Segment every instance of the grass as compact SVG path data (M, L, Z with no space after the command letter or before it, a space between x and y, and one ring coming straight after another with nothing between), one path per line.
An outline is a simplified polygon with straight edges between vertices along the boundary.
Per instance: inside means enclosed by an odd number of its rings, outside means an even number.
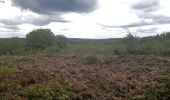
M63 87L59 87L58 85L54 86L48 86L38 85L34 85L30 87L28 87L30 88L26 90L24 96L29 100L69 100L70 96L69 97L70 93L70 92Z
M26 91L25 89L24 96L29 100L69 100L71 99L72 89L70 85L66 80L66 77L63 75L59 76L58 75L57 82L55 85L50 85L46 86L42 85L34 85L30 86Z
M95 64L99 63L99 61L96 55L94 55L90 54L92 55L87 55L85 58L85 59L84 63L87 64L92 64L90 65Z
M0 66L0 76L7 75L7 74L11 74L17 71L17 69L13 67L5 66Z

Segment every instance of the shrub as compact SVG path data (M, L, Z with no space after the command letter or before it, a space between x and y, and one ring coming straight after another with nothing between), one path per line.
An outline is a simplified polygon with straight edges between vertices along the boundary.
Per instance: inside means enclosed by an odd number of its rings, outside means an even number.
M64 75L60 75L57 79L58 83L57 81L57 84L49 86L38 85L34 85L30 87L24 92L24 96L29 100L69 100L71 99L72 89L70 85L66 80L66 77Z
M15 71L16 73L16 68L11 67L7 66L0 66L0 76L2 76L14 73Z
M24 40L19 38L8 38L6 39L0 39L0 52L1 56L3 54L20 54L24 52Z
M85 59L85 64L97 64L99 62L96 55L88 55Z
M144 97L139 99L140 100L169 100L170 98L170 69L169 67L166 71L161 74L161 76L160 76L156 79L157 83L157 84L149 89L148 88L148 92L147 90Z
M56 40L55 40L58 47L62 49L67 47L67 38L63 35L57 35L56 38Z
M59 53L57 52L60 52L60 48L56 45L54 45L45 49L45 54L50 57L54 56Z
M50 46L54 44L54 40L55 36L51 31L52 30L46 29L37 29L39 30L35 30L26 35L26 47L30 49L45 49L45 48Z

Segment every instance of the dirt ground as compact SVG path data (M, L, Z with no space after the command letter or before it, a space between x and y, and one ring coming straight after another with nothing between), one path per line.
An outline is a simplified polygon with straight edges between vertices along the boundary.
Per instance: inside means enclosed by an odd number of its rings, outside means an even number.
M87 63L90 59L89 60L87 55L75 54L66 54L64 55L59 55L55 57L39 56L0 56L0 66L7 66L11 68L15 68L15 71L0 71L0 94L1 100L27 100L27 98L22 95L22 92L31 86L36 84L49 85L55 84L57 82L56 78L62 75L66 76L66 80L74 89L72 96L71 94L71 99L76 100L127 100L132 97L139 97L143 96L146 90L156 84L155 79L159 74L159 73L165 69L165 67L170 65L170 58L166 57L150 56L145 56L141 55L135 56L113 56L95 55L93 64Z

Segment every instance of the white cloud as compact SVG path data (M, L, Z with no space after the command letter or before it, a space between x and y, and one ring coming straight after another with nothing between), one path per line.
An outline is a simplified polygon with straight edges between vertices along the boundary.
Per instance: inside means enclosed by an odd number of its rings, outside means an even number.
M15 17L22 14L22 13L18 8L14 7L11 6L11 1L9 0L5 0L5 3L0 3L0 10L1 16L0 14L0 19L6 19L6 18L10 19L11 17Z
M16 33L20 35L18 36L24 36L29 32L35 29L40 28L49 28L56 34L62 34L72 38L109 38L124 37L127 31L137 32L138 37L139 36L143 36L154 35L162 32L169 31L170 31L169 28L170 24L168 22L165 24L163 23L167 21L170 16L169 9L170 11L170 6L168 5L170 2L169 0L160 0L160 8L153 12L144 13L140 14L141 12L132 9L132 6L137 3L143 1L141 0L98 0L99 2L99 8L96 10L90 13L66 13L59 16L60 15L40 15L27 10L28 11L22 11L18 8L14 7L11 6L11 4L10 0L6 0L5 4L0 4L0 14L1 12L0 21L0 26L3 26L3 28L0 28L0 37L4 37L13 36L12 33ZM4 19L9 20L8 24L10 24L11 21L15 24L13 25L6 25L6 26L1 24L4 23ZM127 26L136 23L137 23L138 26L124 28L120 26ZM138 15L142 15L144 14L148 17L149 16L150 18L143 18ZM156 20L152 17L156 17L158 21L157 23L153 22ZM144 23L142 23L143 21L146 25L142 26L139 25ZM109 27L103 27L100 25L111 26ZM14 31L14 27L18 27L18 31L17 28ZM10 27L11 29L11 33L9 33L9 32ZM158 19L160 15L161 16L163 16L159 19ZM163 17L167 19L160 19ZM146 23L152 23L152 25L148 24ZM71 22L66 22L69 21Z

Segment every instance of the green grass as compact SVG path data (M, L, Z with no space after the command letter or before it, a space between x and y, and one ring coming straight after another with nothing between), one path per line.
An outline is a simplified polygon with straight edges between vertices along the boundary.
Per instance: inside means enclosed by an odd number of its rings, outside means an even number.
M99 61L96 55L92 54L94 55L91 54L91 55L86 56L84 60L84 63L87 64L92 64L90 65L94 64L97 64Z
M70 85L67 81L65 76L63 75L59 75L57 78L57 83L54 85L47 85L49 86L41 85L34 85L30 86L27 90L26 89L23 95L29 100L70 100L71 98L72 91L72 87Z
M54 86L50 87L50 86L34 85L35 86L31 86L27 91L26 89L25 98L26 96L28 100L68 100L69 98L69 93L66 89L62 87Z
M11 74L17 71L17 69L13 67L5 66L0 66L0 76L6 75L7 74Z

